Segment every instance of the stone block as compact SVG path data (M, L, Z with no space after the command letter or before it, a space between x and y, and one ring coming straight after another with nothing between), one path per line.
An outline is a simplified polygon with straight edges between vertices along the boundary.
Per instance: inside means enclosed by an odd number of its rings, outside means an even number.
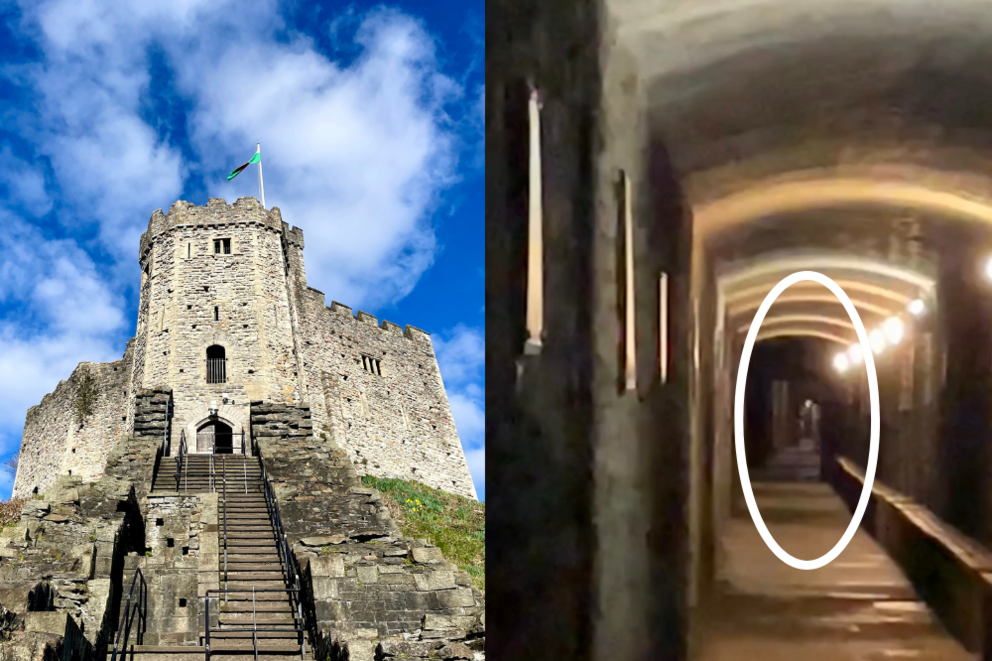
M475 624L476 618L472 616L446 615L427 613L423 619L423 629L431 631L444 630L467 630Z
M423 548L416 548L412 550L413 558L416 562L423 563L436 563L443 562L444 558L440 549L435 547L425 547Z
M314 577L312 580L314 599L318 601L323 600L335 600L339 598L339 582L337 578L319 577Z
M458 642L452 642L438 650L437 654L438 658L445 659L449 659L453 661L468 660L472 661L475 657L474 652L469 647L462 643Z
M414 577L416 586L418 590L444 590L456 588L455 578L453 573L444 571L436 571L423 574L415 574Z
M463 588L459 588L451 590L444 590L437 593L438 601L442 608L470 607L475 605L476 601L471 589Z
M379 576L378 569L374 566L359 566L357 569L357 577L359 582L365 584L375 583L378 582Z
M303 545L314 547L318 547L328 545L336 545L344 543L347 539L344 535L331 535L327 536L321 536L305 537L300 540Z
M340 555L334 555L330 556L318 557L312 559L310 563L310 569L312 577L320 577L343 578L345 574L344 571L344 558Z
M439 645L433 641L408 641L400 639L386 639L381 642L378 648L379 654L384 658L400 658L419 657L426 658Z
M25 631L32 632L48 633L60 635L64 635L68 616L65 612L55 611L48 611L46 612L31 612L25 613Z

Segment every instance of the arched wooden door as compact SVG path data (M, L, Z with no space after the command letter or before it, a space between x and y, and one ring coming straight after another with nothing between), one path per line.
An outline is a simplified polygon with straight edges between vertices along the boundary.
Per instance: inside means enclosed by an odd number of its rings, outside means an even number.
M209 453L228 454L232 453L233 443L233 431L231 427L223 422L219 421L210 421L201 426L197 431L196 440L196 451L200 453Z

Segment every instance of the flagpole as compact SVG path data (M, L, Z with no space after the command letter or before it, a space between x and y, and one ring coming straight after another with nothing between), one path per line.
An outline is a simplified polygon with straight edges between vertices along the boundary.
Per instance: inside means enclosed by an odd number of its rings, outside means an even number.
M259 157L259 182L260 188L261 202L264 209L265 207L264 186L262 172L262 165L261 160ZM257 152L260 156L260 143L257 143Z

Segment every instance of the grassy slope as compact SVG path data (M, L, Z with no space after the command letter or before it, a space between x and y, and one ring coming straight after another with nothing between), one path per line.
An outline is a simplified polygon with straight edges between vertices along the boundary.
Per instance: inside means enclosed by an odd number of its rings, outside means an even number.
M485 504L473 500L434 489L418 482L362 476L363 483L377 489L381 492L394 519L405 536L425 539L440 548L448 560L470 574L474 583L481 591L485 592Z

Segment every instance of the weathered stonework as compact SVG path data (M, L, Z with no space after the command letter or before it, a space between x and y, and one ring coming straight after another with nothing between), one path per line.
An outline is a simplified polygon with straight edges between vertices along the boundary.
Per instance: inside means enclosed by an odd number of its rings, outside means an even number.
M67 381L60 382L55 391L46 396L39 405L29 409L22 439L21 457L14 487L14 497L42 492L55 481L57 475L69 475L79 477L88 482L97 480L101 477L109 449L130 432L128 411L134 399L129 384L132 351L129 345L122 360L103 364L81 363ZM73 405L79 393L80 382L86 373L93 377L96 390L96 400L93 406L93 413L85 418L81 424L76 423Z
M304 590L316 624L317 658L369 661L397 648L398 641L421 641L413 647L435 652L447 645L457 647L470 638L476 648L469 657L447 656L433 658L484 658L485 605L481 593L471 585L469 574L446 562L440 550L421 541L402 537L376 490L363 486L345 453L332 442L315 440L310 409L288 405L252 402L252 433L257 442L257 449L275 489L288 536L301 567Z
M175 454L184 436L190 452L198 452L197 431L213 420L231 427L235 435L248 428L250 400L312 406L317 451L328 452L332 441L345 451L359 473L418 480L436 488L472 497L476 496L428 333L398 326L336 303L327 308L323 294L307 286L303 258L303 232L283 222L278 208L264 209L255 198L242 198L231 205L212 197L204 208L179 200L165 213L154 211L138 250L142 273L136 334L121 361L97 365L84 364L28 414L14 496L27 496L52 484L57 475L71 474L89 482L100 478L110 447L145 421L135 419L136 393L141 389L170 387L174 404L168 451ZM71 408L83 370L89 370L98 381L98 400L81 427L73 424ZM225 380L208 384L207 348L214 346L224 347ZM152 421L165 434L164 417Z

